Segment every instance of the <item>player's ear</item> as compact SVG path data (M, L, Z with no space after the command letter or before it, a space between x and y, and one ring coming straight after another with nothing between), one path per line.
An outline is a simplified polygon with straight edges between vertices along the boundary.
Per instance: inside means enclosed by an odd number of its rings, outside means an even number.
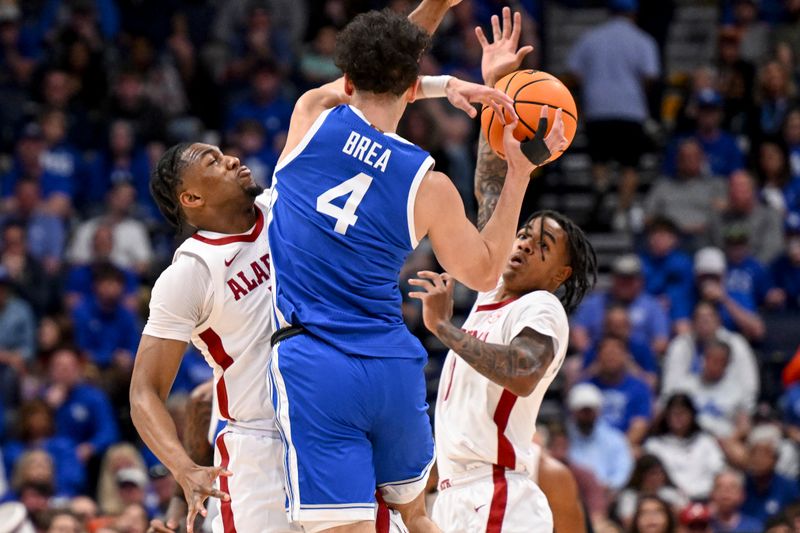
M352 82L346 73L343 77L344 79L344 90L346 95L348 96L352 96L354 92L355 88Z
M572 274L572 266L564 266L556 273L554 277L554 281L557 281L558 285L560 286L570 278Z
M187 208L196 208L201 207L205 203L203 198L194 192L189 190L185 190L179 194L179 201L182 207Z
M406 93L406 97L409 103L413 103L417 99L419 92L420 88L421 78L418 76L413 85L408 89Z

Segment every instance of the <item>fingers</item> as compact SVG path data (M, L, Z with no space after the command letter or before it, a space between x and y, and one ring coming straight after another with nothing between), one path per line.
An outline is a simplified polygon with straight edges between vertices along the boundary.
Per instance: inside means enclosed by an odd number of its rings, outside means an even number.
M519 121L515 119L510 122L504 126L503 137L503 143L506 147L510 146L519 145L519 141L514 137L513 133Z
M513 26L510 37L512 45L516 47L519 41L520 36L521 32L521 25L522 21L520 12L515 12L513 18Z
M541 109L540 116L540 118L543 118L548 119L549 107L548 105L543 105Z
M165 523L157 519L153 519L155 520L151 520L147 533L174 533L177 529L177 524L170 522Z
M502 39L510 39L512 32L512 22L511 11L509 7L504 7L502 11L503 24L502 27Z
M491 22L493 34L493 42L496 42L500 40L502 36L499 19L496 14L491 17Z
M477 114L476 110L465 97L460 94L455 94L451 100L452 105L461 110L465 112L470 118L474 118Z
M521 48L517 51L515 60L519 65L523 61L526 56L534 50L533 46L528 45Z
M484 48L488 47L489 45L488 41L481 27L476 27L475 29L475 33L481 47Z
M212 481L218 477L229 477L233 475L234 474L230 471L222 467L213 467L212 470Z

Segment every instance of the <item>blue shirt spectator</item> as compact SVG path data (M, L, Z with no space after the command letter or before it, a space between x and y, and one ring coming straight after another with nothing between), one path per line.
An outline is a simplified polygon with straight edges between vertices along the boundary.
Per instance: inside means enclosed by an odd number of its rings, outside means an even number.
M721 472L715 477L713 490L711 494L710 503L713 508L713 514L711 523L712 529L715 533L751 533L763 530L763 523L756 519L741 512L741 507L745 499L744 486L745 482L744 475L737 470L727 469Z
M631 355L635 364L645 372L656 375L659 370L658 362L650 347L646 344L635 340L629 340L626 346L627 350ZM590 348L583 356L583 367L588 368L594 363L597 357L597 345Z
M786 251L773 262L770 268L771 279L778 293L776 301L771 303L778 303L795 310L800 308L800 213L793 213L788 216L785 223Z
M94 271L103 262L96 262L92 264L75 266L68 271L64 285L64 289L70 299L75 305L91 300L93 296ZM134 296L137 292L140 286L139 277L132 271L125 269L120 269L124 277L124 295L127 297Z
M261 124L266 134L267 144L271 145L277 133L288 131L293 105L280 95L281 79L274 65L264 64L257 69L253 76L252 92L245 100L233 105L228 112L226 120L226 130L231 131L243 120L254 120Z
M200 353L194 346L190 345L186 353L183 358L171 390L173 394L178 392L191 393L197 386L213 377L213 372Z
M679 233L676 225L670 219L663 217L655 217L648 226L648 242L647 251L641 255L646 290L648 294L658 297L669 312L670 318L673 322L677 320L687 320L691 316L693 300L693 267L692 258L678 249L679 241Z
M800 499L800 490L797 480L788 478L776 472L778 453L782 438L781 430L774 425L764 424L753 428L748 436L747 465L747 475L745 488L746 498L741 511L763 522L780 512L788 505Z

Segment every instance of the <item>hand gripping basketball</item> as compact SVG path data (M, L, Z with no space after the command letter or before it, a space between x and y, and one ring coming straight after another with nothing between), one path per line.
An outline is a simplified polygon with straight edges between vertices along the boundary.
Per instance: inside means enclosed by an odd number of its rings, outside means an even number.
M567 140L564 134L564 127L561 108L557 109L554 118L554 123L549 135L545 136L545 132L547 132L547 114L548 110L547 106L543 106L535 134L533 139L521 143L521 151L528 159L532 163L537 166L544 164L551 156L555 152L563 150L567 144Z

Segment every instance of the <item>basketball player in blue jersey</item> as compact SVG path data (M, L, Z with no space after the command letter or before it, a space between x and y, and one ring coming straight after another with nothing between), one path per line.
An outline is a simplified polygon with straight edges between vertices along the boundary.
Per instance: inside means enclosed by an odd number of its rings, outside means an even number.
M429 35L390 10L359 15L339 34L335 59L345 78L302 95L295 107L285 148L276 168L268 231L272 251L275 312L280 329L274 337L269 373L277 423L284 445L285 482L290 520L302 523L306 532L374 532L375 485L388 504L399 510L410 531L438 531L419 509L434 452L425 396L425 350L403 323L398 275L407 254L427 235L441 265L469 287L482 291L494 289L512 245L523 196L535 166L566 145L559 113L547 139L537 139L540 150L532 163L512 135L515 122L506 127L504 145L508 166L505 184L492 217L480 233L467 218L459 194L447 176L433 170L433 159L423 150L394 133L408 103L421 96L430 96L427 86L418 86L419 58L429 43Z

